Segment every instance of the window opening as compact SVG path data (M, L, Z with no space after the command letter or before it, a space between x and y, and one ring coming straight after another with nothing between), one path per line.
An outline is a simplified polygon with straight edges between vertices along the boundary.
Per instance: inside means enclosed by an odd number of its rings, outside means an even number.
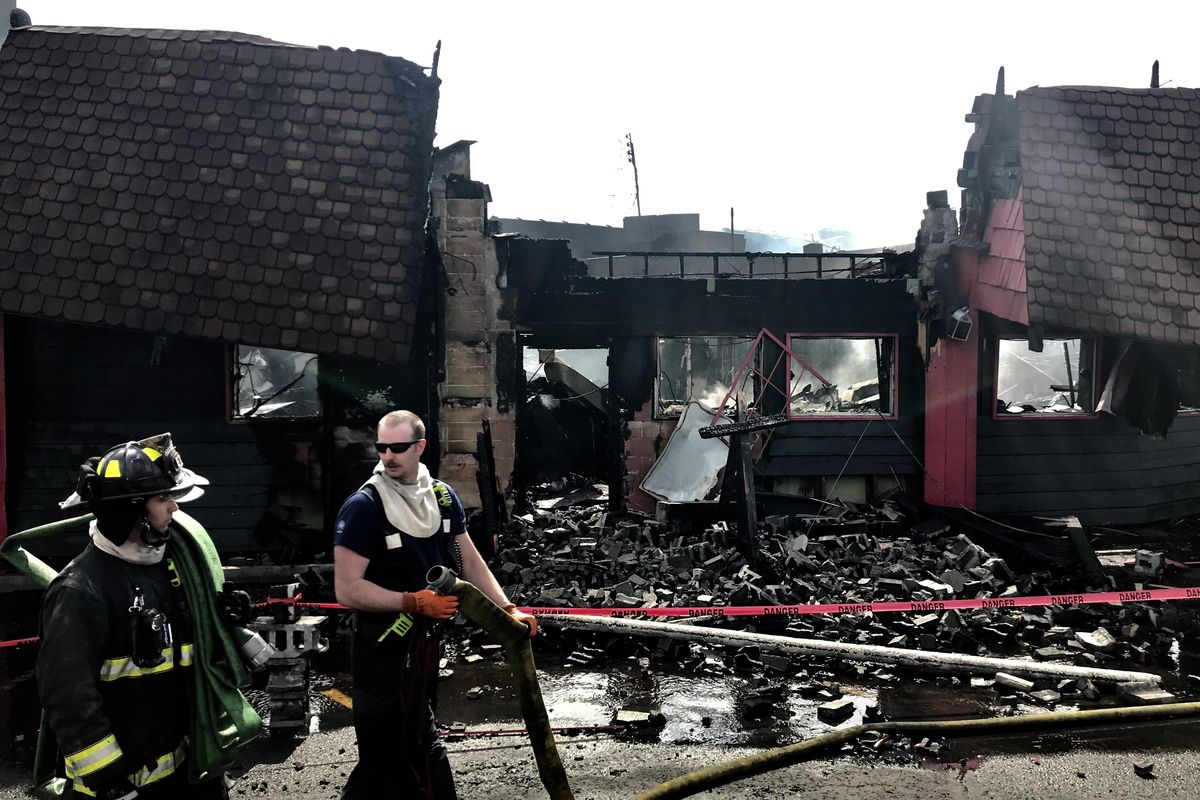
M754 337L659 337L657 341L657 373L655 381L655 418L679 417L689 401L698 401L715 410L729 392L729 384L754 344ZM728 400L727 406L732 408L735 402L747 407L755 401L755 391L751 381L746 381L735 397Z
M996 408L998 414L1009 415L1046 413L1065 414L1089 414L1093 412L1092 357L1094 351L1091 340L1077 339L1044 339L1041 353L1031 350L1027 341L1019 339L1001 339L999 343L996 382Z
M234 349L235 358L233 377L234 418L242 419L253 418L289 419L319 417L321 412L317 388L317 358L315 354L237 344Z
M788 349L797 357L791 365L789 386L790 390L789 415L794 418L817 416L848 416L880 413L886 416L894 416L895 336L859 337L805 336L792 334L788 338Z

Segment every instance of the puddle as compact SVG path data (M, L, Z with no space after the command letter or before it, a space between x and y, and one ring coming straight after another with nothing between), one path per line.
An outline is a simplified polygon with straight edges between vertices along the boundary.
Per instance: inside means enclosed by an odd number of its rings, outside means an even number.
M715 677L645 669L632 662L601 669L592 668L539 667L539 683L552 726L585 728L612 724L621 709L662 714L667 722L653 739L664 743L720 743L732 745L773 746L835 729L816 719L816 707L824 701L799 695L800 681L786 680L764 682L733 676ZM521 726L520 710L506 663L485 661L452 665L453 675L440 683L438 719L445 727L460 722L470 731L504 729ZM314 680L314 692L322 731L350 723L350 715L344 708L321 695L317 689L323 682L348 692L349 676L343 673ZM861 723L863 708L876 697L874 688L844 685L843 692L854 701L856 713L837 727ZM474 700L467 694L476 687L484 691Z
M842 692L854 702L854 714L836 727L819 721L816 707L825 701L801 695L800 688L812 678L751 678L740 675L707 675L655 663L647 670L637 658L612 659L606 666L564 666L564 653L552 650L538 653L540 684L553 726L587 728L611 724L620 709L659 713L666 719L663 727L640 737L669 744L711 744L774 747L861 722L864 707L875 702L888 719L969 719L1008 713L1041 713L1046 709L1032 706L1003 707L993 689L910 676L893 683L874 682L868 677L840 678ZM992 735L950 739L930 768L997 753L1044 754L1090 750L1115 751L1191 746L1200 730L1200 723L1187 720L1008 736ZM439 720L446 726L461 722L470 732L520 728L520 711L506 663L491 659L472 663L450 663L453 674L440 684ZM0 649L0 758L8 763L31 765L39 711L32 676L36 648ZM345 704L352 690L345 639L336 638L330 651L315 658L309 693L313 717L311 731L338 729L352 724L352 714ZM266 674L259 674L248 696L260 713L267 714ZM1181 665L1186 671L1200 671L1195 654L1184 653ZM476 700L467 694L476 687L483 689ZM9 635L27 634L26 630L12 630Z

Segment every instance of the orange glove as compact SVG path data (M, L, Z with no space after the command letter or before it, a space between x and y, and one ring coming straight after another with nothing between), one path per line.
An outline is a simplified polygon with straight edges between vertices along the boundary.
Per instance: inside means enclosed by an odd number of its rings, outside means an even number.
M503 607L505 611L515 620L528 626L530 638L538 634L538 627L536 619L533 615L518 610L515 604L510 603Z
M435 619L443 620L452 618L458 610L458 598L452 595L441 595L429 589L424 589L412 594L415 604L414 613Z

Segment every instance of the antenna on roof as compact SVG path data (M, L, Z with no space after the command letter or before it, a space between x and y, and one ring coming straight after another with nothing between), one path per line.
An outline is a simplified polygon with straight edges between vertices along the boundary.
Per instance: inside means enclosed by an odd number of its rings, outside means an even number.
M438 67L440 59L440 54L442 46L442 41L438 40L435 46L435 51L433 55L431 73L431 77L436 78L438 77Z
M1005 94L1005 69L1002 65L998 70L995 94L997 96Z
M1159 65L1159 60L1153 61L1150 88L1155 89L1160 88Z
M627 155L629 163L632 165L633 169L635 188L635 198L637 211L637 215L641 217L640 193L640 189L635 151L631 133L627 133Z

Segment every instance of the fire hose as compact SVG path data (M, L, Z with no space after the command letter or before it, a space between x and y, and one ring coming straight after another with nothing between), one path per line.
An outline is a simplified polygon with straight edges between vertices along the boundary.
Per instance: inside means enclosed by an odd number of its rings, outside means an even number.
M458 579L453 571L444 567L433 567L426 577L430 587L442 594L453 594L459 598L459 611L500 643L513 675L522 714L527 728L541 779L552 800L575 800L557 749L539 686L527 626L514 619L471 584Z
M672 779L637 795L634 800L667 800L686 797L748 777L805 761L868 732L934 735L969 734L1021 731L1035 729L1120 723L1194 716L1200 714L1200 701L1147 707L1125 707L1079 711L1050 712L1025 716L943 721L914 721L871 723L838 730L783 747L713 765Z
M1158 683L1162 678L1154 673L1097 668L1010 658L1000 658L803 638L641 620L579 616L549 616L542 619L544 625L620 634L649 636L720 645L758 647L765 651L785 652L814 657L838 658L853 661L891 664L918 669L979 674L992 674L1000 672L1044 678L1079 679L1117 683L1145 682Z

